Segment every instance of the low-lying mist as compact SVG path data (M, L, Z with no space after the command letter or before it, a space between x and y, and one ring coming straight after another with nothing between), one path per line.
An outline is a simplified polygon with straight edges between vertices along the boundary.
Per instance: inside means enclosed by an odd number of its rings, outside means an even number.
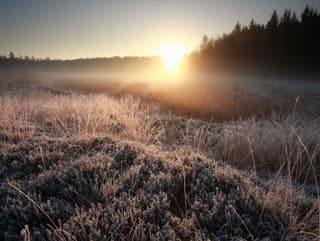
M217 70L207 71L203 70L188 57L182 62L180 68L174 73L167 72L160 58L122 58L111 61L103 60L43 61L29 63L21 62L1 67L0 82L1 88L37 88L41 87L88 92L108 93L116 96L126 94L136 95L147 101L154 101L159 102L164 113L171 113L191 117L216 120L226 120L268 115L273 111L280 108L292 108L297 97L308 96L317 96L320 92L320 84L315 81L297 80L288 80L277 78L264 78L256 75L229 73Z

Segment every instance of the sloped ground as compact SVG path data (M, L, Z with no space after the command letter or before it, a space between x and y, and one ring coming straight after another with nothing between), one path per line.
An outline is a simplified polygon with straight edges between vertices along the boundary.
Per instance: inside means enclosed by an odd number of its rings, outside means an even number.
M205 240L209 239L230 240L234 238L261 239L268 237L274 240L280 240L288 234L287 226L258 200L248 186L255 185L255 181L240 173L234 174L230 168L219 166L214 162L194 156L157 157L148 155L144 149L127 143L117 143L108 138L94 139L81 141L65 140L50 140L44 142L34 139L27 140L7 150L6 154L1 153L1 201L0 224L2 240L21 240L20 230L27 224L32 239L37 240L99 240L110 239L123 240L188 240L192 239ZM44 155L40 156L32 155L40 147Z
M262 122L251 120L241 122L212 125L204 122L175 118L176 117L160 118L152 108L140 110L138 100L130 98L118 100L103 96L55 95L43 97L42 92L26 97L3 96L0 101L3 112L0 116L1 125L0 156L0 240L68 240L319 240L319 197L309 196L292 184L297 180L280 169L278 175L264 177L256 174L268 158L284 158L283 149L274 149L276 145L290 147L287 152L297 156L285 165L283 160L276 163L270 173L274 172L277 165L293 170L298 169L291 161L302 162L308 153L315 161L318 156L318 149L308 149L317 146L318 135L311 135L315 122L307 126L291 120L280 126L276 120ZM266 139L278 137L263 149ZM302 173L309 174L316 170L314 165ZM294 127L297 135L287 132ZM305 147L298 146L300 138ZM272 131L265 138L266 130ZM284 134L286 138L278 139ZM250 141L244 142L248 136Z

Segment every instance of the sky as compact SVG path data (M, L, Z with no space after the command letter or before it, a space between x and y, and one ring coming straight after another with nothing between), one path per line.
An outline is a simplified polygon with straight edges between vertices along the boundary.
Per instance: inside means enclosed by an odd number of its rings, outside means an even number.
M232 30L237 21L245 25L253 18L259 23L265 23L269 18L274 8L281 13L285 8L289 8L300 14L306 4L320 9L320 0L179 0L61 0L0 0L0 54L8 54L11 50L17 55L27 55L39 58L49 57L55 59L65 59L118 56L150 56L165 43L171 42L180 43L190 51L197 48L204 34L215 37Z

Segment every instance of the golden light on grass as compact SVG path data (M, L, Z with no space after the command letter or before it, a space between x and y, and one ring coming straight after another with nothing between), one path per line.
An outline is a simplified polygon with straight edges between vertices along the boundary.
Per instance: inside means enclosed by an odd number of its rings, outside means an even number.
M162 59L167 71L170 73L176 72L182 59L186 52L186 50L181 44L175 43L169 43L164 45L157 51L157 55L159 55Z

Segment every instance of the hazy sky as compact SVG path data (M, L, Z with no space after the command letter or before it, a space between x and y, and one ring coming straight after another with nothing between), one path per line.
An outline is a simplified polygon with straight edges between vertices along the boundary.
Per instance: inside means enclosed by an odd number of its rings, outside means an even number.
M0 0L0 53L8 54L10 50L17 54L30 55L37 57L66 58L66 59L84 57L138 55L152 55L165 42L178 42L191 50L197 47L203 35L207 34L214 37L218 35L231 30L237 21L243 24L248 23L252 17L258 22L264 23L269 17L274 8L281 12L287 7L300 13L306 4L320 9L320 0L179 0L116 0L112 1L106 0Z

